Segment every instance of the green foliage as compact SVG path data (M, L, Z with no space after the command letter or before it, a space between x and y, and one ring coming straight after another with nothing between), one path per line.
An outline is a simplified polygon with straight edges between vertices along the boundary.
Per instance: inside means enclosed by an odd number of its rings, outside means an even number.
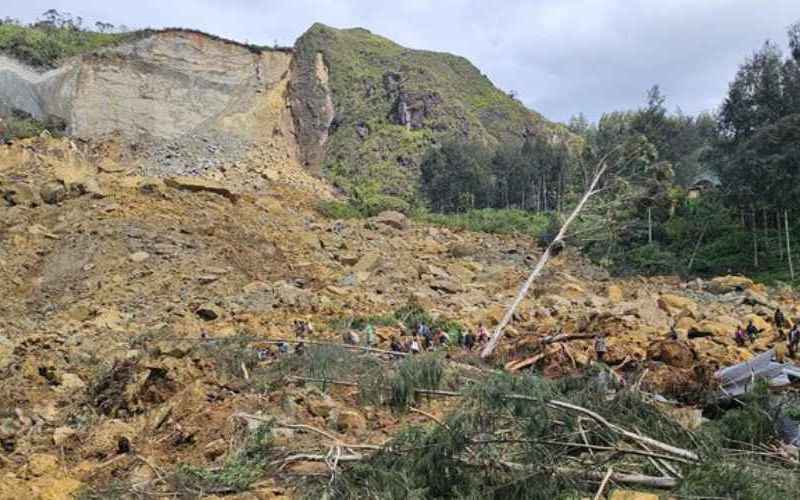
M536 237L542 234L547 226L549 219L546 214L530 212L516 209L496 209L489 208L485 209L468 210L462 213L447 214L429 213L419 216L420 220L427 223L446 227L451 229L500 234L523 234Z
M390 392L389 405L397 411L403 411L419 398L414 389L438 389L444 375L444 366L440 355L432 353L406 357L395 374L389 381Z
M349 201L326 201L320 202L317 206L317 211L322 215L330 219L353 219L366 217L367 216Z
M504 145L493 150L477 144L452 141L430 148L422 160L420 191L426 196L428 204L433 211L441 213L462 212L479 208L506 208L515 207L525 210L545 211L561 209L569 194L567 180L571 175L572 161L567 148L564 144L552 143L547 140L529 138L520 146Z
M363 29L339 30L315 23L297 42L295 49L298 71L296 91L302 95L305 102L313 102L303 118L311 134L328 133L323 169L341 188L351 194L354 187L376 184L379 192L410 201L415 197L420 163L429 146L459 137L467 143L491 145L520 142L519 132L528 130L534 133L568 135L565 129L547 121L498 89L466 59L448 54L408 49ZM332 124L327 123L317 109L324 109L327 92L315 77L318 53L329 71L328 87L337 114ZM399 120L398 111L401 100L411 109L414 116L408 127ZM301 141L319 145L318 139L301 132Z
M753 446L771 443L779 438L775 422L779 410L771 404L768 386L764 383L759 383L753 390L741 399L743 403L741 407L725 412L722 417L706 428L706 432L715 433L721 438L722 442L731 447L737 447L743 444Z
M637 247L628 253L624 265L629 266L637 272L649 275L663 275L675 273L677 269L676 256L671 252L663 248L658 243L654 243Z
M233 493L247 490L249 486L265 475L272 456L272 440L271 427L268 423L260 426L253 432L248 434L238 450L228 456L221 468L209 469L186 464L179 465L172 480L177 491L192 493Z
M35 119L24 113L18 111L5 116L0 119L0 143L9 142L14 140L34 137L38 136L46 130L52 135L57 136L63 133L65 129L65 124L61 121L55 118L51 118L43 122Z
M123 41L129 35L121 33L107 33L83 30L80 25L71 20L70 22L61 22L57 24L42 22L27 26L12 22L4 22L0 24L0 50L34 67L50 68L55 66L62 59L88 52Z
M762 464L739 460L720 457L719 460L709 461L690 469L681 484L678 494L696 498L728 498L740 500L782 500L795 497L800 482L796 471L788 471L770 464Z

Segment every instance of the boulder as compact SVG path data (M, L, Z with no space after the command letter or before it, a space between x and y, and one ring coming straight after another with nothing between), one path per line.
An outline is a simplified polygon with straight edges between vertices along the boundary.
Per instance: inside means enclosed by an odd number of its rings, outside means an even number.
M342 334L342 339L345 344L354 345L358 345L360 340L358 333L354 331L347 331Z
M149 258L150 254L146 252L142 251L138 251L129 255L129 259L133 262L135 263L139 263L143 262Z
M772 325L761 317L755 314L747 314L742 319L742 323L745 327L751 320L757 329L763 333L768 332L772 330Z
M427 238L419 243L419 251L426 254L439 254L444 253L447 249L444 245L431 238Z
M336 407L335 402L329 398L323 399L316 399L308 401L307 406L310 413L315 416L325 418L329 417L332 412Z
M339 262L343 264L348 266L352 266L358 263L359 259L358 255L350 254L341 254L336 257Z
M754 287L753 281L745 277L737 276L723 276L714 278L708 283L708 290L717 294L722 294L737 291L744 291Z
M220 308L215 305L210 303L207 303L202 305L195 310L195 314L205 321L212 321L220 318L223 314Z
M14 345L7 337L0 335L0 371L5 369L11 365Z
M623 301L624 295L621 287L617 285L609 285L606 290L606 296L611 304L617 304Z
M194 192L210 192L224 197L235 203L239 198L239 194L234 192L229 188L219 183L212 180L198 177L182 176L177 176L164 179L164 184L174 189L183 190Z
M767 307L771 309L775 309L778 305L774 302L769 300L764 294L760 293L753 289L746 290L741 302L743 305L758 306L762 306Z
M383 260L381 254L377 252L372 252L366 254L362 256L354 266L354 270L358 272L372 272L381 266Z
M460 243L454 243L449 246L448 251L451 256L457 258L462 258L471 256L478 252L475 246L465 243L458 242Z
M59 470L58 457L54 455L41 453L36 453L31 455L28 461L28 473L32 476L37 477L58 475Z
M680 332L687 333L690 331L696 331L697 327L697 323L692 317L684 316L677 320L675 325L675 329Z
M696 324L696 325L693 331L697 333L705 333L715 337L732 337L737 326L735 322L732 325L728 320L728 318L719 318L711 320L704 320Z
M691 368L694 364L695 356L690 346L680 341L665 340L651 344L647 352L648 358L655 360L661 361L671 366L678 368Z
M697 307L696 303L690 299L680 296L672 294L663 294L658 298L657 303L659 308L672 316L676 316L682 311L686 310L691 312L692 317L696 316Z
M64 373L60 378L60 383L57 389L59 392L70 393L74 393L82 391L86 388L86 384L81 378L74 374L70 373Z
M228 448L228 444L226 440L222 439L217 439L206 444L203 449L203 454L206 459L212 461L216 459L225 454Z
M63 426L55 429L53 433L53 442L56 446L60 447L64 446L77 434L76 430L70 427Z
M40 205L40 199L37 193L28 184L20 183L12 183L2 187L2 197L10 206L33 207Z
M440 291L450 294L454 294L463 291L463 287L457 282L452 280L444 279L439 279L430 283L430 286L433 290Z
M570 300L581 300L585 297L586 293L585 289L577 283L568 283L562 286L558 294L563 297Z
M395 211L385 211L372 218L373 221L377 223L387 225L399 230L405 230L408 226L408 218L402 213Z
M40 190L40 195L43 201L48 204L57 204L63 202L67 197L67 192L66 188L61 182L52 181L45 184Z
M124 441L129 443L133 442L136 435L136 432L133 426L119 419L113 419L100 422L93 427L89 435L83 444L83 452L86 457L99 458L115 455L119 452L120 443Z
M366 419L359 413L352 410L344 410L335 415L335 429L341 432L354 432L363 431L366 427Z

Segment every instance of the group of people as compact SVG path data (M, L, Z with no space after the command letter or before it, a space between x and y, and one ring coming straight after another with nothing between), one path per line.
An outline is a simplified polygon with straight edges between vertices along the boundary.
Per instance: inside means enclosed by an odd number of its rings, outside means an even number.
M434 331L424 322L417 323L417 325L410 338L403 342L396 336L392 337L390 345L390 349L395 352L399 352L415 354L427 351L433 351L446 348L454 342L448 333L441 328L439 328ZM475 333L469 332L459 335L455 342L467 351L471 351L477 346L481 346L487 343L489 339L489 334L485 327L480 323Z
M796 321L793 325L787 320L780 308L776 308L773 318L773 322L778 334L775 348L777 361L783 361L784 355L787 350L790 357L794 359L800 346L800 321ZM734 333L734 339L738 346L743 347L748 343L753 344L758 338L762 331L755 326L753 320L750 320L745 328L739 326ZM788 334L784 335L784 327L789 327Z

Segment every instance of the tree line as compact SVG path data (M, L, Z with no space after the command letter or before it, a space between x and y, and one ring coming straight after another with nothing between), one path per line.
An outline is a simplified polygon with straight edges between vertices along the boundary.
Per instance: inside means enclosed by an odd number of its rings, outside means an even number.
M432 147L422 163L421 190L431 210L438 212L461 212L475 208L514 208L551 214L557 227L560 214L584 191L601 158L614 163L590 209L579 220L572 240L590 255L621 272L677 272L706 273L739 272L790 275L793 216L800 206L800 23L788 28L788 54L783 54L776 43L767 42L742 63L717 111L690 116L680 110L668 111L666 99L658 86L651 88L639 109L607 112L594 124L581 115L572 118L567 126L575 139L563 143L548 137L528 137L521 146L502 145L491 150L481 146L452 142ZM697 198L690 196L690 190L698 180L717 188Z

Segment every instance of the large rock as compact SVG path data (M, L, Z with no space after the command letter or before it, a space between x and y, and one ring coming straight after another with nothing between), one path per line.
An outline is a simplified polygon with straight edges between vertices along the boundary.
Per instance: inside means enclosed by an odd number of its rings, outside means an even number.
M611 304L617 304L623 301L624 297L622 288L617 285L609 285L606 290L606 296Z
M464 289L462 285L456 281L448 279L437 279L430 283L430 287L434 290L441 291L450 294L460 293Z
M697 306L695 302L688 298L672 294L663 294L658 298L657 303L660 309L674 317L683 311L688 311L693 318L696 314Z
M690 368L694 365L695 357L694 353L688 345L680 341L664 340L650 345L647 354L650 359L661 361L671 366L678 368Z
M40 190L40 195L43 201L48 204L59 204L67 198L67 190L63 183L55 181L51 181L46 183Z
M460 242L458 243L451 244L448 250L451 256L457 258L462 258L471 256L478 252L476 247L467 243L462 243Z
M736 321L726 317L720 317L720 318L704 320L696 324L696 325L693 331L697 333L708 334L714 337L728 337L732 338L738 325L737 325Z
M22 183L11 183L0 187L0 191L2 192L2 197L9 206L34 207L40 205L40 200L39 196L30 185Z
M384 224L399 230L405 230L408 226L408 218L402 213L395 211L383 211L371 220L377 223Z
M335 418L335 427L338 431L347 433L363 431L366 427L366 419L359 413L352 410L344 410L332 416L331 418Z
M198 177L182 176L177 176L164 179L165 185L180 190L184 190L194 192L208 192L220 195L235 203L239 199L239 195L227 187L213 180Z
M362 256L354 266L354 270L357 272L372 272L379 268L383 261L381 254L377 252L371 252Z
M724 276L713 278L708 284L708 290L714 293L721 294L737 291L744 291L753 287L754 285L753 281L745 277L737 276Z

